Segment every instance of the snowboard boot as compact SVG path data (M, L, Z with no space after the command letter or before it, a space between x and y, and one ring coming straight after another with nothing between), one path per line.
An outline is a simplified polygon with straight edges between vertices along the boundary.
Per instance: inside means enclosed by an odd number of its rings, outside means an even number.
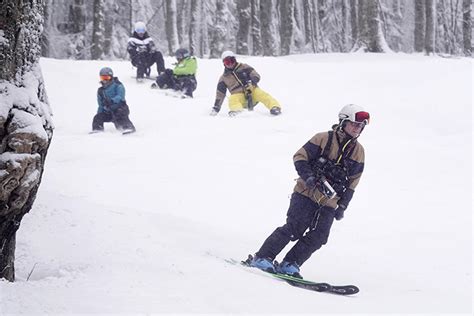
M142 68L137 68L137 72L136 77L137 82L143 82L144 76L144 72L146 71Z
M281 108L277 106L275 106L271 108L270 111L271 114L276 116L281 114Z
M234 117L241 113L243 111L229 111L228 114L230 117Z
M299 278L303 278L300 273L300 269L297 263L293 262L291 263L287 261L284 261L280 263L275 265L275 269L277 273L284 274L294 277Z
M249 263L249 266L257 268L266 272L273 273L277 272L276 271L271 259L267 258L261 258L256 256L255 255Z

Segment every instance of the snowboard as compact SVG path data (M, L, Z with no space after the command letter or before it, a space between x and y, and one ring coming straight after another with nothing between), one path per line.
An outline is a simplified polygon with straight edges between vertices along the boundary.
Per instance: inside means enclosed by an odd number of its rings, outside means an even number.
M295 277L284 274L279 273L275 273L259 270L264 272L276 279L283 281L287 283L292 286L303 289L308 290L319 292L329 293L339 295L350 295L355 294L359 292L359 288L354 285L335 285L324 282L317 282ZM253 258L251 254L246 260L239 261L234 259L227 260L227 262L237 265L238 264L248 268L258 269L250 266L250 263Z

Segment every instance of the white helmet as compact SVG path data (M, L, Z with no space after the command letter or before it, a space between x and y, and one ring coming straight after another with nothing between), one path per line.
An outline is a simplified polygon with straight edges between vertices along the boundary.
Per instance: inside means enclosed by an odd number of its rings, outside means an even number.
M139 34L144 34L147 30L146 26L144 22L138 21L140 22L136 22L134 27L134 31Z
M223 60L228 57L234 57L234 58L236 57L234 53L232 51L226 50L228 51L224 51L221 56L222 61Z
M353 104L349 104L345 106L340 110L339 114L339 118L340 124L347 120L354 122L368 124L370 119L370 116L368 112L364 111L364 109L360 106Z

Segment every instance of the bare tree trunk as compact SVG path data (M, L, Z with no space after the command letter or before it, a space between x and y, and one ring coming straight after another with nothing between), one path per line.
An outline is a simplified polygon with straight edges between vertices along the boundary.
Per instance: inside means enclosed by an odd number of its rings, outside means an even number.
M209 54L210 50L210 35L209 26L207 22L207 9L206 2L202 2L201 7L200 21L201 25L201 32L200 49L201 55L204 55Z
M39 62L41 47L40 39L43 26L43 1L27 1L5 0L0 2L0 25L2 29L1 36L3 40L0 46L0 118L0 271L0 277L13 282L15 278L15 272L14 261L16 234L23 216L30 211L38 190L43 172L45 159L52 136L51 112L49 107ZM28 100L26 105L23 100Z
M249 47L248 43L250 31L251 15L250 0L238 0L237 3L237 11L239 26L236 38L236 54L249 55Z
M44 29L41 38L41 56L45 57L49 57L50 55L50 39L52 35L50 32L52 28L51 17L51 1L53 0L45 0L44 5Z
M276 29L277 31L275 12L274 0L260 0L261 24L262 28L261 28L263 48L263 56L277 56L277 46Z
M347 33L348 25L347 10L348 12L346 0L341 0L341 17L342 21L341 22L342 26L341 33L341 40L342 52L346 52L347 50L347 39L348 35Z
M176 4L176 0L166 0L166 22L165 20L166 35L168 43L169 54L173 56L179 45L177 33L178 33L177 27Z
M425 13L425 1L423 0L417 0L419 1L415 1L415 25L414 42L415 40L414 47L416 52L422 52L424 48L425 42L425 28L426 24Z
M325 51L325 44L324 39L320 25L320 22L318 10L318 4L317 0L312 0L311 3L312 13L313 11L312 20L312 24L313 34L314 40L313 38L314 43L313 44L314 48L313 48L315 52L319 52L320 50L319 45L321 42L322 50Z
M464 55L467 56L471 56L472 54L472 34L471 5L471 1L473 0L463 0L463 22L462 20L463 28L462 26L463 32L463 47Z
M393 17L393 21L396 26L397 29L401 29L403 19L401 5L401 0L394 0L392 4ZM393 49L398 52L402 51L403 47L403 34L401 30L397 32L396 31L395 35L392 34L393 39L392 40Z
M183 45L185 37L185 27L187 19L186 13L187 11L187 0L182 0L180 3L177 15L177 31L179 47Z
M104 35L105 31L104 24L104 0L94 0L94 6L93 29L92 40L91 55L92 59L100 59L103 57L104 49Z
M313 12L312 11L311 5L311 1L303 1L303 5L304 23L304 32L305 44L307 45L312 42L313 35L312 31L311 20Z
M425 0L425 18L426 22L425 31L424 48L427 55L433 54L435 45L435 23L436 19L435 12L435 0Z
M359 34L359 29L358 8L358 0L351 0L350 3L350 11L351 31L351 45L354 46L358 38Z
M190 53L197 56L202 57L202 53L199 47L201 28L201 10L202 0L191 0L191 18L189 30L189 45Z
M280 2L280 16L281 24L280 28L281 48L281 55L288 55L291 53L291 49L293 37L294 23L294 4L295 4L294 0L285 0Z
M262 43L261 27L260 18L260 0L251 0L251 25L252 47L252 55L262 55L263 50Z

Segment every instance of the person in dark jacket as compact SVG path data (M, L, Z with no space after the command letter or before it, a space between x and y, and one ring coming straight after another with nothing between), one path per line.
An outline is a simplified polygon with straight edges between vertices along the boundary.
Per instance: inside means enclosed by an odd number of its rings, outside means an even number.
M197 70L197 61L196 57L190 55L189 51L184 48L180 48L175 51L175 56L177 60L174 69L166 69L165 72L157 77L156 82L151 85L152 88L171 89L183 92L185 97L193 98L193 93L197 86L196 74Z
M217 86L215 102L210 114L213 117L219 113L228 89L230 94L228 103L229 107L229 116L235 116L242 112L245 107L252 111L254 105L260 102L269 110L271 115L277 115L281 114L281 107L277 100L258 86L260 80L260 76L254 68L246 64L237 62L235 54L231 51L224 51L221 56L224 66L224 72L219 79Z
M342 219L361 177L364 167L365 156L363 147L357 140L370 118L368 113L359 106L351 104L343 107L339 114L339 124L334 125L332 131L319 133L314 136L301 148L297 151L293 158L295 167L299 177L292 196L287 214L286 224L277 228L268 237L254 256L250 256L248 261L251 266L273 273L277 272L301 278L300 267L316 251L327 243L333 221ZM279 264L275 265L274 260L290 241L296 242Z
M132 65L137 68L137 80L140 81L145 77L150 77L151 67L156 62L158 75L165 71L164 61L162 53L156 49L153 39L149 35L145 23L141 22L137 22L135 25L133 34L129 39L127 49L131 59Z
M104 122L113 122L116 128L125 134L135 132L135 128L129 117L129 108L125 100L125 89L122 83L118 79L117 77L113 77L113 73L112 69L108 67L105 67L100 70L100 80L101 86L97 92L98 109L96 114L93 119L92 128L92 132L100 132L104 130Z

